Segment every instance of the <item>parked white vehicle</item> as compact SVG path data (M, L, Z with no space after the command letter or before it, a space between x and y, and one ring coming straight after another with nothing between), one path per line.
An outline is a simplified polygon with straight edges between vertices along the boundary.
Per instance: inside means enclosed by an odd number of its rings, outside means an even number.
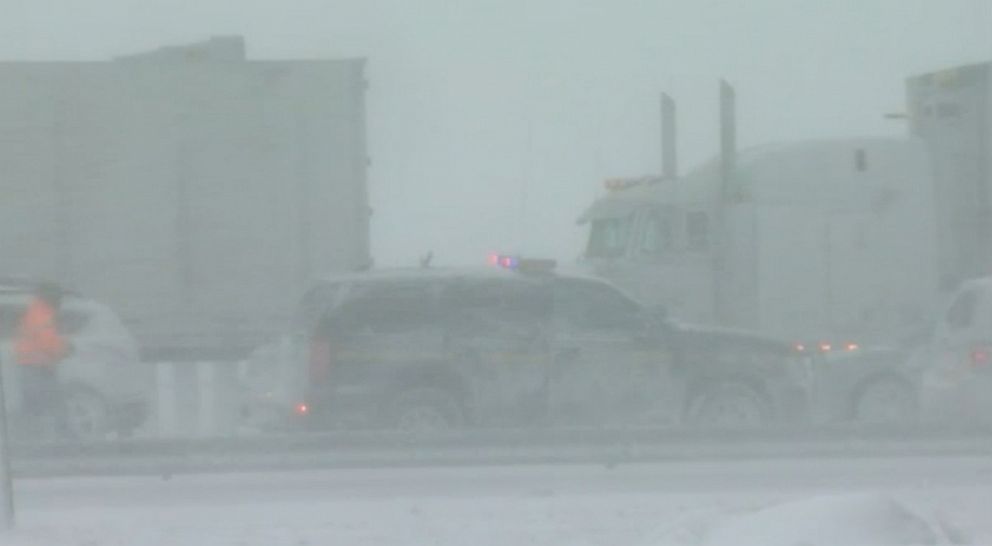
M916 359L925 359L925 371L923 375L921 393L924 415L930 419L966 424L991 421L992 411L992 276L965 282L951 298L945 310L938 318L931 344L916 355Z
M144 422L154 377L152 368L141 364L137 343L114 311L102 303L74 294L68 294L64 299L59 316L60 328L72 345L72 352L58 367L59 380L63 386L70 431L80 439L96 439L112 433L127 434ZM31 286L23 283L0 284L0 356L2 360L3 384L7 408L13 427L17 431L23 400L17 365L13 356L13 341L20 319L32 296Z

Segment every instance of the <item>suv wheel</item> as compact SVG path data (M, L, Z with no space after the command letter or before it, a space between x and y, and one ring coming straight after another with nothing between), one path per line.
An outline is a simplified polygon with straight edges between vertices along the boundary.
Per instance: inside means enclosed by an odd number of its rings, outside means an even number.
M767 407L762 398L754 389L744 384L736 383L726 383L707 389L698 396L690 408L689 418L691 423L695 425L727 427L760 425L766 422L768 415Z
M870 424L889 424L908 423L913 421L917 414L917 405L915 396L910 386L900 380L888 378L876 380L869 383L862 388L855 402L853 415L857 421Z
M398 430L417 432L447 430L457 426L460 421L460 413L458 404L455 398L443 390L432 388L422 388L402 392L396 399L393 404L392 418L390 424Z
M86 389L71 386L66 392L64 400L66 415L66 425L69 433L75 438L83 440L103 439L109 431L109 414L107 406L102 397Z

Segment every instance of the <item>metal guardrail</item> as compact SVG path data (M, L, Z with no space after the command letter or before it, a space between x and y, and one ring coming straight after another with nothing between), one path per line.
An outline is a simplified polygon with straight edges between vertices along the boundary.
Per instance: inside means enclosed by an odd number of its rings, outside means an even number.
M670 460L719 460L750 458L817 457L978 456L992 456L992 429L970 429L834 427L813 429L805 428L743 429L727 430L672 428L547 429L508 429L457 431L418 434L380 431L272 435L205 439L142 439L108 442L59 444L24 444L11 446L14 476L22 477L90 475L169 475L178 473L308 469L358 467L528 464L568 463L609 465Z

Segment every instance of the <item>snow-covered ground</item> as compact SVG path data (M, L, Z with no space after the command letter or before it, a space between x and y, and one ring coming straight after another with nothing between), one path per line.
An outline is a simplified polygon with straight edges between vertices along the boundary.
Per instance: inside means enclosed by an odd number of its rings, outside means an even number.
M647 545L777 545L955 543L992 544L992 460L955 458L903 459L739 461L607 466L548 466L364 470L130 478L27 480L17 482L18 526L0 538L0 544L98 546L189 545L193 546L354 545Z

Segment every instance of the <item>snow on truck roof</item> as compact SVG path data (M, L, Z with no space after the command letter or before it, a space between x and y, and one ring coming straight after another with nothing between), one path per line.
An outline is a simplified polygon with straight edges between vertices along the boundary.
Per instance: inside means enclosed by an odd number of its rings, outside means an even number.
M806 202L820 204L851 198L852 194L863 196L866 189L864 180L880 184L904 187L927 176L924 166L926 151L921 141L911 139L879 137L823 139L770 144L748 148L738 153L731 191L746 199L768 204L783 203L795 204ZM679 180L650 179L651 183L627 185L612 183L610 193L598 200L578 218L578 223L584 223L592 219L625 216L646 203L667 204L711 203L721 187L720 160L718 156L691 170Z

